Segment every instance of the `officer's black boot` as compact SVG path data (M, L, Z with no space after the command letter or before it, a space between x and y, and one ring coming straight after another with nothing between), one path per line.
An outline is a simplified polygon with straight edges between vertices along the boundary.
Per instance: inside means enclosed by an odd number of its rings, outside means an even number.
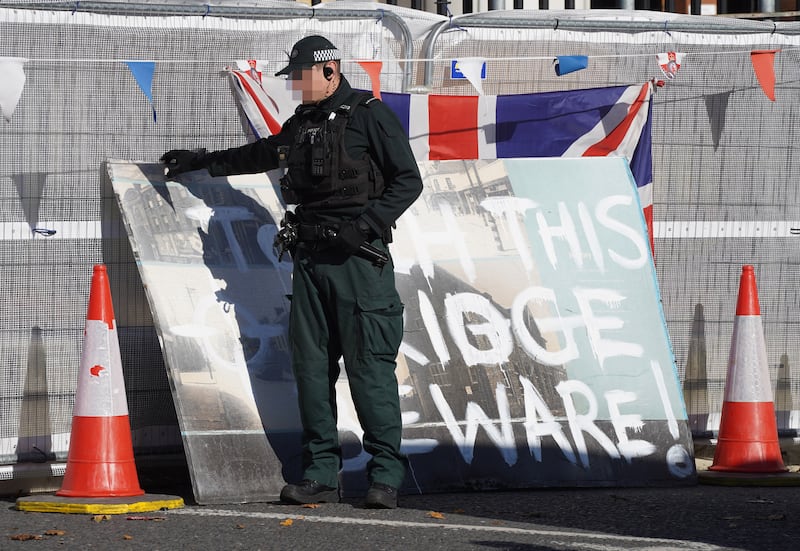
M370 487L366 495L365 504L366 508L381 509L393 509L398 507L398 490L391 486L381 483L373 482Z
M326 502L333 503L338 503L340 499L339 489L323 485L314 480L305 479L299 484L288 484L282 490L280 496L281 501L293 504L305 504Z

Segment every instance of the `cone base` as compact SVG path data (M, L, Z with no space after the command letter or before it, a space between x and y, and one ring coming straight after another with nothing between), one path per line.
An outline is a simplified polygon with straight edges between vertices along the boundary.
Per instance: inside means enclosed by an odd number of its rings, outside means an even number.
M134 497L146 494L144 490L135 486L134 488L124 488L120 489L95 491L84 489L66 490L62 488L57 491L55 495L63 497L84 498L111 497Z
M721 415L720 431L712 465L708 470L736 473L781 473L787 471L782 459L773 402L724 402Z
M752 466L744 465L746 466L736 465L732 466L724 465L714 465L708 468L711 471L732 473L753 474L768 474L772 473L776 474L780 473L784 473L788 471L781 461L780 463L765 464L761 463Z
M29 496L17 499L16 508L21 511L57 513L92 514L121 514L151 512L166 509L182 508L185 500L176 496L157 494L144 494L143 496L133 499L120 497L116 498L73 498L54 495L34 496Z
M705 470L706 471L698 471L698 483L706 485L748 487L769 487L800 486L800 473L796 472L764 473L743 473Z
M61 489L55 495L66 497L128 497L142 495L146 492L140 488L133 453L128 415L118 416L88 417L80 416L73 417L72 434L64 478Z

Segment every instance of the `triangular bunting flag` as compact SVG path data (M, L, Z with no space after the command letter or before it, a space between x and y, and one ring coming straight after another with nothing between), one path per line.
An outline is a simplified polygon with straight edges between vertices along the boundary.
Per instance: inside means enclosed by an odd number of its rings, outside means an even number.
M575 56L557 56L554 61L556 76L562 76L588 67L588 56L582 55L577 55Z
M150 103L153 110L153 114L154 122L156 122L156 112L153 104L152 91L152 83L155 66L155 62L151 61L125 61L128 67L141 89Z
M730 92L723 92L716 94L706 95L704 99L709 120L715 152L719 145L721 135L724 129L727 109Z
M380 89L381 90L380 74L382 67L382 61L358 61L358 63L364 70L370 78L373 96L379 99L381 99Z
M755 74L760 85L765 94L771 101L775 102L775 84L774 61L775 53L780 50L755 50L751 52L751 59Z
M9 123L19 101L26 79L23 69L23 64L28 60L23 58L0 57L0 114Z
M483 95L482 82L482 78L484 75L484 68L486 60L482 58L463 58L456 61L456 69L462 73L473 86L475 88L479 95Z
M666 52L664 53L658 53L657 58L659 65L666 78L671 79L675 78L676 75L681 66L684 53L674 52Z

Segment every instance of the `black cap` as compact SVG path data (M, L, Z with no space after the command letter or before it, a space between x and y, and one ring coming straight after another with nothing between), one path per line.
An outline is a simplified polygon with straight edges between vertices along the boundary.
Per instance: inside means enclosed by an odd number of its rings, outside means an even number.
M318 63L333 60L341 60L340 51L327 39L318 35L312 35L304 38L295 43L289 56L289 64L274 75L287 75L296 70L310 67Z

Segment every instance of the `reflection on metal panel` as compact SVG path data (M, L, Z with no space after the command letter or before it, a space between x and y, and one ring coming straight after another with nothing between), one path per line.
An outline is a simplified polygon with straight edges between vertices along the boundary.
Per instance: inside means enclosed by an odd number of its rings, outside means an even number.
M274 225L273 216L264 205L270 204L257 196L266 189L234 187L224 181L212 185L189 178L184 185L165 181L158 167L112 162L108 169L117 195L153 314L169 374L196 499L200 504L273 499L283 485L281 464L266 437L262 423L270 424L270 413L259 412L253 396L250 376L287 379L288 356L267 354L265 350L282 335L288 305L285 289L264 285L264 280L274 280L275 265L261 251L256 236L260 227ZM269 355L272 362L254 362L259 371L251 374L247 363Z

